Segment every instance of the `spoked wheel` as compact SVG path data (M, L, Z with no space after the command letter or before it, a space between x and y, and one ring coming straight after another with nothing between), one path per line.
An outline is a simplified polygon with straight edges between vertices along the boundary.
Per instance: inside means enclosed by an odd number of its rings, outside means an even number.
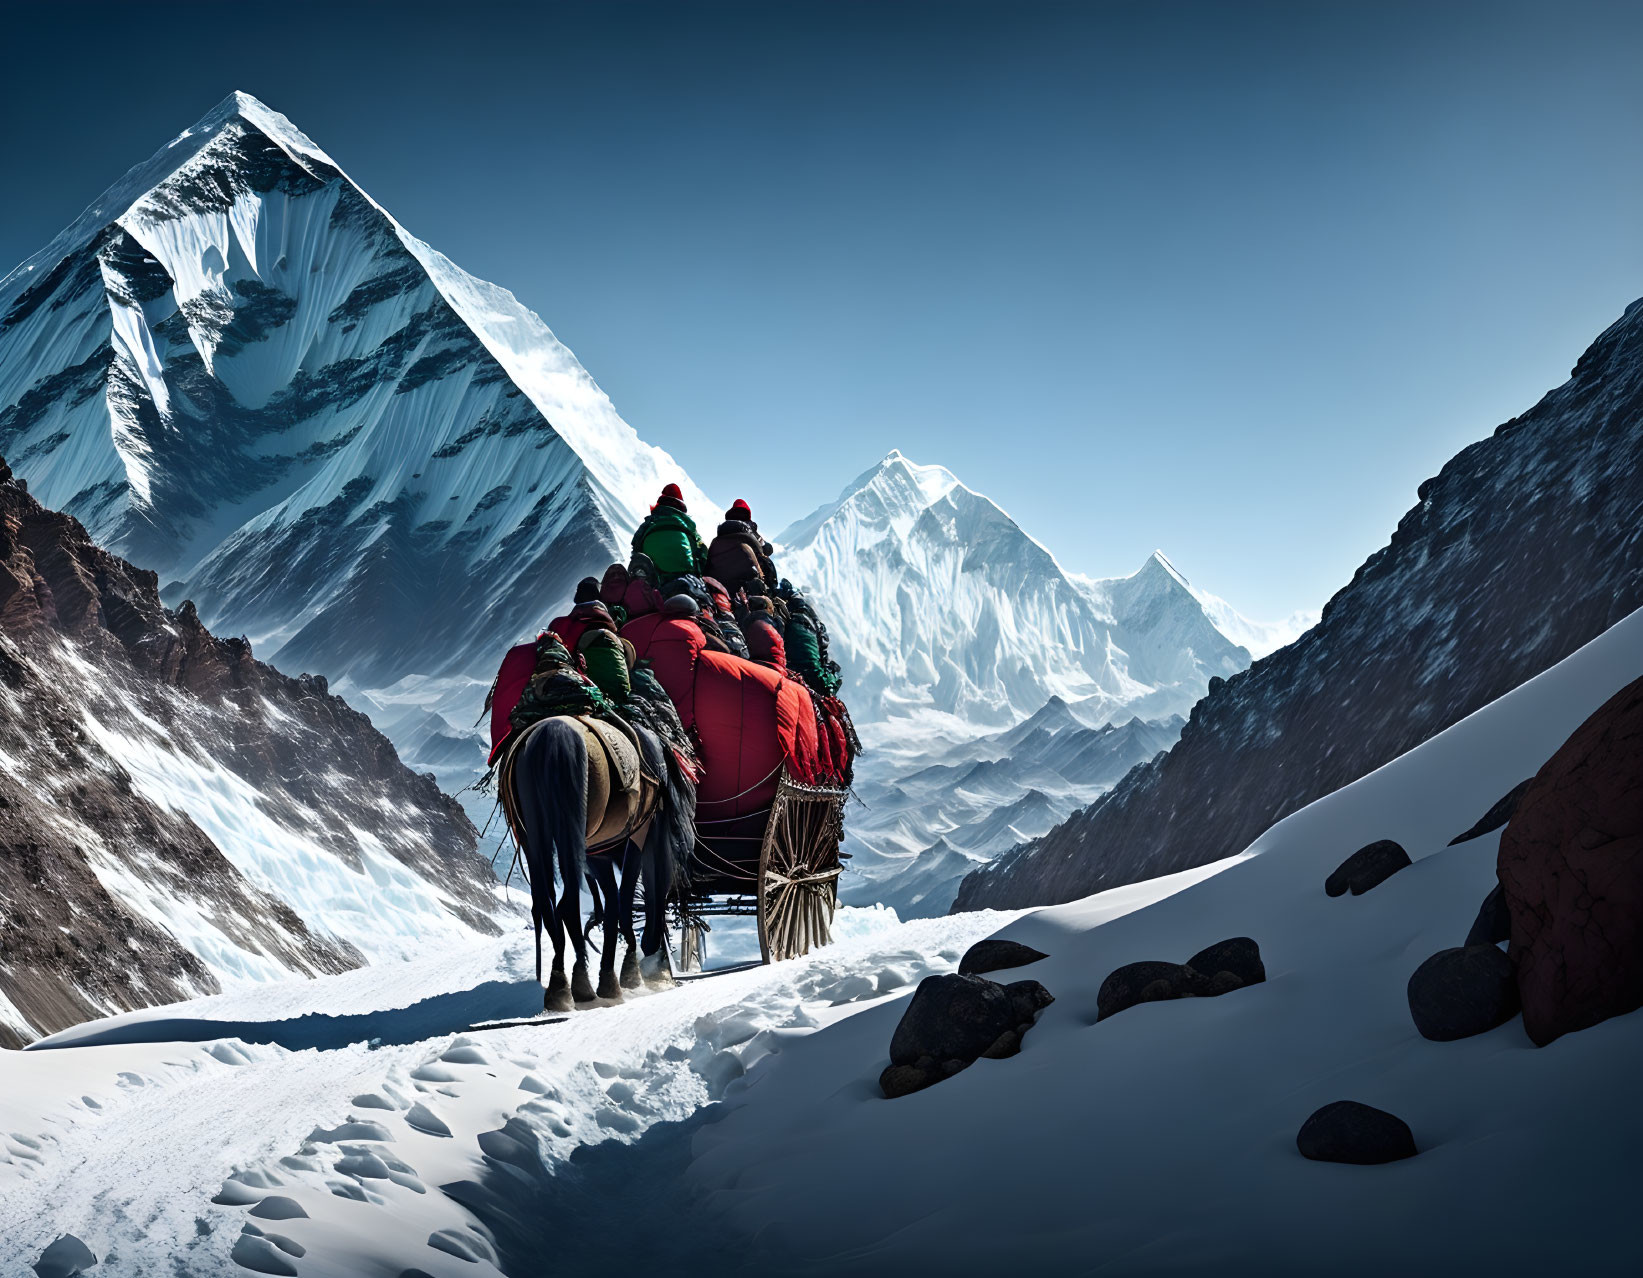
M762 843L758 874L757 920L763 960L771 962L807 954L811 949L828 944L837 899L844 792L799 785L782 776Z
M688 918L682 924L680 940L680 953L681 971L687 973L701 971L704 962L706 946L705 941L706 927Z

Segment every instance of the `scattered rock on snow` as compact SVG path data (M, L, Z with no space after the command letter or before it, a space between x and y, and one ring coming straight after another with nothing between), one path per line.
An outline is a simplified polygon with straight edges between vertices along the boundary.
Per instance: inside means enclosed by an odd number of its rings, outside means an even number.
M1266 974L1257 943L1249 937L1236 937L1218 942L1200 951L1187 960L1187 965L1207 977L1214 978L1218 973L1229 972L1238 979L1239 984L1228 988L1236 988L1265 982Z
M1640 677L1595 711L1539 770L1502 836L1496 867L1510 915L1510 945L1528 1036L1539 1045L1643 1006L1643 800L1643 681Z
M1411 1130L1405 1122L1391 1113L1350 1100L1340 1100L1321 1107L1304 1122L1296 1137L1297 1146L1302 1156L1313 1160L1368 1165L1390 1162L1414 1156L1418 1152Z
M47 1246L32 1267L38 1278L72 1278L99 1264L98 1258L83 1241L70 1232L61 1236Z
M1337 897L1349 891L1356 896L1370 890L1412 862L1404 848L1394 840L1380 840L1364 846L1350 856L1326 879L1325 890L1330 897Z
M1499 800L1471 827L1450 841L1450 847L1482 836L1506 825L1514 814L1520 800L1531 783L1531 778L1520 783Z
M982 1057L998 1058L1015 1054L1038 1012L1054 999L1037 981L1025 980L1005 986L976 975L957 973L926 977L918 987L894 1033L890 1047L891 1065L882 1072L879 1083L886 1096L892 1098L918 1091L956 1073Z
M1509 939L1510 917L1501 886L1497 883L1486 897L1464 942L1465 946L1494 945Z
M1222 940L1196 953L1185 965L1156 961L1140 961L1116 968L1105 980L1097 994L1097 1021L1140 1003L1191 997L1212 997L1265 981L1266 974L1257 943L1247 936Z
M966 951L959 963L958 970L959 974L974 975L1029 965L1048 957L1042 952L1018 942L996 938L988 938L977 942Z
M1510 1020L1520 1008L1511 960L1493 944L1444 949L1423 962L1409 979L1407 995L1411 1014L1421 1035L1434 1041L1451 1041L1487 1031Z
M1158 961L1138 961L1116 968L1103 982L1097 994L1097 1021L1101 1020L1139 1003L1209 994L1210 980L1195 969L1184 965Z

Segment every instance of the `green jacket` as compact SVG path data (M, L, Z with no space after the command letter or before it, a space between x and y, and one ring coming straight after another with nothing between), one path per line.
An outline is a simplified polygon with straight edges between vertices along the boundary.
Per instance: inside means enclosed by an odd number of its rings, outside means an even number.
M801 614L795 613L786 624L784 638L787 669L815 690L830 696L836 692L840 683L840 679L823 665L818 632L809 619Z
M667 506L658 506L643 521L633 537L632 549L651 558L663 582L683 574L701 574L706 570L707 550L690 515Z
M630 679L626 651L619 637L610 631L602 628L589 628L580 638L578 646L588 675L608 700L618 706L628 700L630 692Z

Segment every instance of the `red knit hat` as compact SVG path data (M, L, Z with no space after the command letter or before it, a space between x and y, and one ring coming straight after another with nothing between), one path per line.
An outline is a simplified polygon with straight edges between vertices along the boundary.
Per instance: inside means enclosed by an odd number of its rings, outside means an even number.
M662 489L662 496L682 500L682 491L678 485L674 483L669 483Z
M728 513L731 517L746 520L751 520L751 511L747 502L743 499L738 498L733 503Z

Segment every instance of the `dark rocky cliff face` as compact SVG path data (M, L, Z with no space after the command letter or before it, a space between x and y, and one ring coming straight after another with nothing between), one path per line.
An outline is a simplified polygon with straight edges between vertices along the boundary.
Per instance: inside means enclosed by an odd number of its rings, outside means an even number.
M1583 355L1567 384L1456 457L1424 485L1387 546L1373 555L1325 608L1321 622L1300 640L1227 680L1215 679L1171 752L1136 768L1113 791L1042 838L1020 847L964 879L954 909L1003 908L1053 903L1214 861L1242 850L1274 822L1391 760L1555 663L1643 604L1643 302L1638 302Z
M98 548L75 519L40 507L0 462L0 1045L11 1046L94 1015L215 991L219 976L205 957L228 953L298 974L338 971L362 962L361 938L319 932L267 883L255 884L196 822L134 781L132 758L155 749L244 783L247 821L277 826L363 875L362 846L372 846L436 889L444 908L468 929L493 934L494 878L475 850L476 833L455 801L401 764L388 741L317 678L290 678L254 659L246 641L210 635L189 603L172 612L160 603L156 576Z

